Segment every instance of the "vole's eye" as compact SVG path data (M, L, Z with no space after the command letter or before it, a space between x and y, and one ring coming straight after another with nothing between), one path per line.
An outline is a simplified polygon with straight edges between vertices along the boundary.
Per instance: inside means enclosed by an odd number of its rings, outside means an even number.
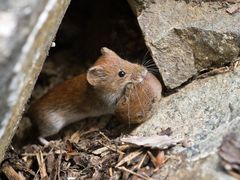
M120 70L118 74L119 76L120 77L124 77L126 73L122 70L121 71Z

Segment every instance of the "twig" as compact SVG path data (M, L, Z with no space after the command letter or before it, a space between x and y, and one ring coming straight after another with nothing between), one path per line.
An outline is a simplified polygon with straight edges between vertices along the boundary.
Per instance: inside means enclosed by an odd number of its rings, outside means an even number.
M57 171L58 169L57 173L58 177L59 180L61 179L60 175L61 165L62 155L62 151L60 151L60 154L58 158L58 166Z
M77 156L81 154L80 152L70 152L68 153L66 152L66 156L67 155L72 156ZM22 156L26 156L31 157L36 156L36 153L24 153L20 155ZM60 155L61 153L61 152L57 152L59 151L55 152L51 152L55 155ZM49 155L49 153L42 153L43 156L45 156ZM65 154L65 153L63 153L61 154Z
M48 179L48 176L46 170L46 166L45 165L43 156L41 151L39 151L36 155L39 167L41 179Z
M102 135L108 142L112 143L112 142L103 132L99 131L100 135Z
M142 159L139 163L137 167L137 169L140 169L147 155L147 153L145 153Z
M147 151L147 153L149 156L155 168L157 168L156 159L150 151Z
M153 180L153 179L146 175L144 176L135 172L128 169L124 167L117 167L118 169L129 173L139 177L146 180Z
M99 143L111 150L120 154L125 154L125 153L121 151L116 148L111 147L99 141Z
M136 151L135 151L126 156L119 162L118 163L115 167L118 167L131 160L135 158L141 154L142 154L142 151L140 150Z

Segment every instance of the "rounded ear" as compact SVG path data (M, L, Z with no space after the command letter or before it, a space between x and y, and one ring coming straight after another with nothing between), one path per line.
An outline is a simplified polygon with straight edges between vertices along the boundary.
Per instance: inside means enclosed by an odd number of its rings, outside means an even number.
M115 55L116 57L116 53L115 52L111 50L106 47L102 47L101 50L100 50L102 55Z
M96 86L100 84L104 84L103 83L106 79L107 75L106 71L102 68L104 67L102 67L98 65L99 66L95 66L89 69L87 73L87 79L88 83L92 85L92 86Z

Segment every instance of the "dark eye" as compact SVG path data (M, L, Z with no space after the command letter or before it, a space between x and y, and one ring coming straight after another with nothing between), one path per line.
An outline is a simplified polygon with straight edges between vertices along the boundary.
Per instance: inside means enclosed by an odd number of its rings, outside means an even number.
M124 77L126 73L122 70L121 71L120 70L118 74L119 76L120 77Z

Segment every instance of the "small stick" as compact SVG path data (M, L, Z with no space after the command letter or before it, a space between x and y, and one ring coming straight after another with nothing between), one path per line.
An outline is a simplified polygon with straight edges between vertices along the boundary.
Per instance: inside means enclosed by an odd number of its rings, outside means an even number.
M62 152L60 149L60 154L58 158L58 170L57 175L58 173L58 179L60 180L61 179L60 175L61 165L62 156Z
M41 179L47 179L48 177L46 170L46 166L45 165L43 156L41 151L39 151L36 155L39 167Z
M128 169L124 167L117 167L118 169L129 173L137 176L143 179L148 180L153 180L153 179L146 175L144 176L140 174L136 173L135 172Z
M155 167L156 168L157 168L156 159L150 151L147 151L147 153L149 156L152 162Z
M107 141L111 143L112 142L103 132L99 131L99 132Z
M73 156L81 155L80 154L80 152L69 152L71 153L66 153L66 155ZM34 153L24 153L20 155L23 156L28 156L29 157L36 156L36 154ZM59 155L62 153L60 152L53 152L54 155ZM49 153L42 153L43 156L45 156L49 155Z
M125 154L125 153L117 149L115 149L101 142L98 142L101 144L111 150L120 154Z
M135 158L141 154L142 154L142 151L140 150L132 152L126 156L119 162L118 163L115 167L118 167L129 161L130 161Z
M147 153L145 153L142 159L139 164L138 163L137 169L140 169L147 155Z

